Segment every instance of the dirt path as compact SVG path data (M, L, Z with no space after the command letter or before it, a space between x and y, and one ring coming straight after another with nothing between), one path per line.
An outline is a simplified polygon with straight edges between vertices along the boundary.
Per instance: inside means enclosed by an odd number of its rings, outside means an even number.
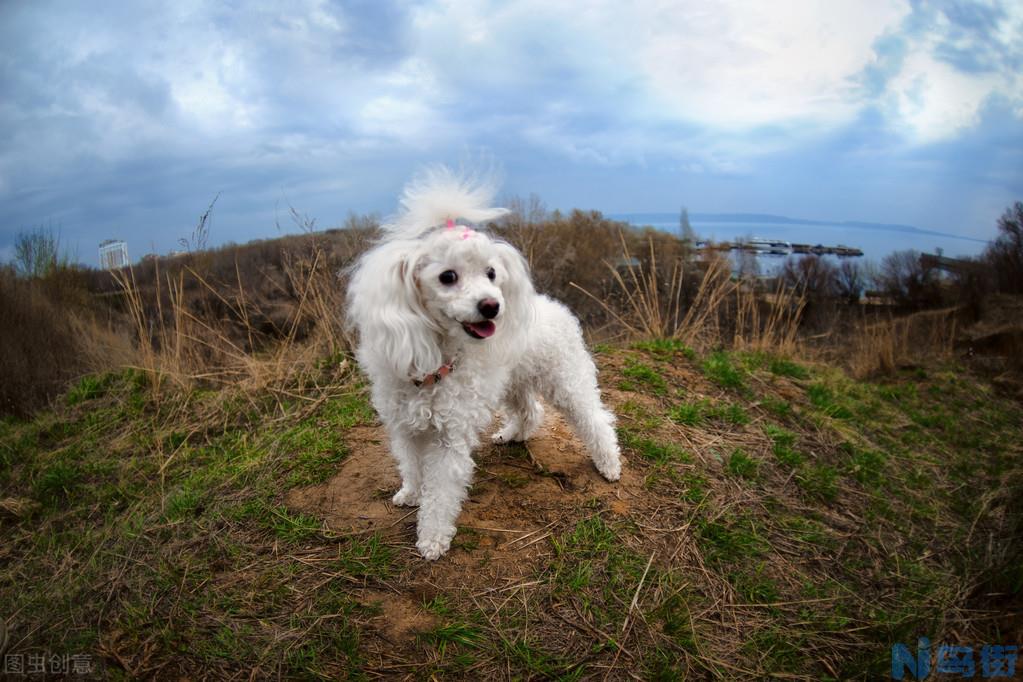
M591 513L584 508L589 505L607 509L616 516L628 515L640 501L642 478L626 464L621 481L609 484L597 472L580 444L557 412L549 410L542 430L526 444L491 445L488 438L475 454L477 469L469 497L458 520L458 533L449 553L436 562L412 560L413 591L399 594L366 590L363 597L381 610L380 631L392 640L403 640L431 626L434 618L420 607L434 595L467 589L476 594L509 591L536 578L541 561L552 552L548 537ZM374 534L414 554L416 510L393 506L389 501L400 482L387 448L386 437L380 427L362 427L351 431L347 439L351 452L334 477L324 484L291 491L285 499L288 507L323 519L333 532Z

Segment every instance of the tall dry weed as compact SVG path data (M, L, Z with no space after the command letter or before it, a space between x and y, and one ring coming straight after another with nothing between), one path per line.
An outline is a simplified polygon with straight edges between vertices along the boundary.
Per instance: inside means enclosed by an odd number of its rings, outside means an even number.
M840 344L832 344L831 354L834 360L846 365L855 377L864 377L880 373L891 373L899 366L952 357L956 333L958 308L945 308L940 310L923 311L904 317L871 322L864 320L854 328L850 338L842 340Z
M789 353L796 353L800 319L806 298L793 290L781 290L772 296L760 291L754 278L738 279L732 277L730 260L711 250L699 261L687 250L680 249L673 252L657 242L652 234L645 235L645 252L637 257L624 232L619 232L620 259L604 262L606 276L612 284L612 295L599 295L577 284L572 284L603 310L620 327L620 334L632 339L653 338L673 338L693 348L728 347Z
M157 265L149 295L143 294L130 267L114 274L136 337L138 368L147 374L155 400L166 390L187 390L200 383L234 387L246 392L288 392L322 358L338 354L348 346L340 321L341 288L329 258L327 244L313 239L302 249L284 254L282 261L286 288L292 301L276 323L245 284L239 265L235 266L235 281L229 286L212 280L209 274L187 265L162 273ZM266 337L266 328L257 328L256 319L272 321L275 342L260 344L256 337Z
M732 345L736 349L772 352L792 356L801 350L799 342L800 323L806 304L806 293L795 289L780 287L773 295L758 291L754 283L746 281L738 284L735 290L735 304L736 314Z
M0 409L0 413L26 416L46 405L72 381L86 373L109 370L131 360L132 352L129 345L98 309L90 304L88 291L83 288L81 274L72 268L56 267L44 277L18 277L12 268L0 268Z

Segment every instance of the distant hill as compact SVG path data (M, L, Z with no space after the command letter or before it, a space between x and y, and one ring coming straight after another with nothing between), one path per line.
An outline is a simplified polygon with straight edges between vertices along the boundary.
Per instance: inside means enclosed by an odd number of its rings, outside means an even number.
M987 241L955 234L919 228L912 225L876 223L856 221L816 220L794 218L770 214L748 213L689 213L690 223L745 223L814 226L832 226L884 231L893 231L923 235L931 235L983 243ZM646 223L656 226L668 223L677 224L679 213L657 212L633 213L609 214L609 218L640 224Z

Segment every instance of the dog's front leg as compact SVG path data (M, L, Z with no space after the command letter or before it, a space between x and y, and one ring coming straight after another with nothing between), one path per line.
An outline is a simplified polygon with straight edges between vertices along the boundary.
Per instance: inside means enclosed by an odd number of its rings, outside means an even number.
M400 427L388 428L391 452L397 464L401 478L401 489L391 498L394 505L401 506L416 506L419 502L421 486L421 480L420 459L417 446L413 437Z
M471 455L471 444L463 442L445 443L439 439L430 443L423 453L421 462L422 482L418 522L418 532L417 549L426 560L434 560L446 553L456 532L456 522L472 479L474 465Z

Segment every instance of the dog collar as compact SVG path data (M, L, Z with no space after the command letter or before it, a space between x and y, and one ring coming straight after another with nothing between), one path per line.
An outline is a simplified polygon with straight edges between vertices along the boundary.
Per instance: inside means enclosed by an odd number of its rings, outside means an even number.
M455 359L439 367L435 372L425 376L422 380L412 379L412 383L417 387L427 386L431 386L439 382L453 371L455 367Z

